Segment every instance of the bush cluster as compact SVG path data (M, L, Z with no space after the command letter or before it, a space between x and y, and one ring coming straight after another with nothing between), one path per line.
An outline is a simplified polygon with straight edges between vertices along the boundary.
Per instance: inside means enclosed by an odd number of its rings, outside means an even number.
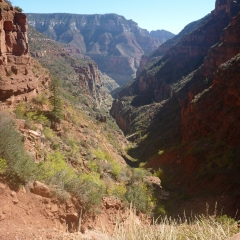
M11 183L17 185L26 183L26 181L33 179L35 176L37 168L34 163L26 153L24 147L21 135L15 130L13 118L7 113L2 113L0 116L0 147L1 169L4 164L4 171L6 176Z

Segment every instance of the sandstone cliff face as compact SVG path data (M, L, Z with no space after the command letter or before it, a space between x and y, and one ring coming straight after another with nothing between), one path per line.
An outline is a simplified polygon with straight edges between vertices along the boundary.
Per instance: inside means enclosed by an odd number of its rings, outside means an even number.
M134 77L142 55L153 51L162 43L174 35L166 31L152 32L139 28L137 24L131 20L127 20L123 17L115 14L109 14L101 15L97 14L93 15L56 14L55 14L28 14L29 21L30 25L34 26L37 30L45 34L51 38L60 42L74 45L78 47L81 54L85 54L93 59L98 65L100 70L118 82L118 84L122 85L129 81Z
M1 76L0 85L0 101L4 102L4 103L8 102L10 104L14 102L18 102L22 100L26 101L30 99L35 96L40 90L43 86L48 84L49 75L43 73L35 77L34 70L34 63L28 53L27 21L26 15L23 13L15 11L12 6L8 5L5 1L1 1L1 6L4 8L0 8L0 30L1 28L0 37L0 72Z

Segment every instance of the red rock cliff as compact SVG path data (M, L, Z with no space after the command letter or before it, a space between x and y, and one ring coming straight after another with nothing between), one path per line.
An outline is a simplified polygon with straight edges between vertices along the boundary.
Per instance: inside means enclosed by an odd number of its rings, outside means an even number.
M228 143L239 144L239 138L240 134L238 130L239 123L238 119L240 102L239 75L239 62L240 58L238 54L240 51L240 13L234 18L232 19L231 23L223 32L221 36L221 41L210 50L205 60L203 65L199 71L202 75L202 79L209 77L217 70L216 74L213 78L213 83L211 87L198 92L196 88L189 89L187 103L182 105L182 142L195 140L201 137L205 137L210 134L214 135L218 139L224 138L228 140Z
M34 72L34 64L31 58L28 54L27 22L27 18L25 14L17 11L3 0L0 1L1 5L0 12L0 73L1 77L0 84L0 101L9 103L18 102L22 100L28 100L36 95L40 90L41 86L47 84L49 79L49 75L40 74L36 77L36 68Z

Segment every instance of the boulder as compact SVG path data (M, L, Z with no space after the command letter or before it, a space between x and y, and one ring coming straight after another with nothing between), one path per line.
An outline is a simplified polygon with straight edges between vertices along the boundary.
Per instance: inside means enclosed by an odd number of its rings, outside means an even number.
M144 176L144 181L150 184L161 187L162 189L161 185L161 181L158 177L152 176L146 176L145 178Z
M18 204L19 202L19 200L18 199L14 199L11 201L15 204Z
M13 198L17 198L17 195L15 191L13 191L12 190L11 195Z
M28 131L28 132L30 136L34 136L32 137L36 138L40 137L40 134L38 132L31 130Z
M55 204L51 206L51 211L52 213L57 212L59 211L58 206L59 205Z
M50 188L48 187L44 184L38 181L35 181L33 184L33 188L30 189L32 193L33 193L40 196L48 198L51 198L52 194Z

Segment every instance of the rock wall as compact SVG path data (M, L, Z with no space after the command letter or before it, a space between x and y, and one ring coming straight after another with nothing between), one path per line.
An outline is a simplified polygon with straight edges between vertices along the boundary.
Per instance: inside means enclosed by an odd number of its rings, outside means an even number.
M228 145L239 146L240 142L239 138L240 134L239 126L240 112L240 87L239 83L240 79L240 73L239 69L240 63L240 55L237 56L220 66L214 78L214 81L212 87L197 95L195 95L193 100L186 106L182 108L182 142L191 142L209 136L217 141L221 140L226 142Z
M182 109L182 142L197 140L196 139L212 134L219 139L224 139L228 141L228 143L239 144L238 118L239 112L239 95L240 91L239 86L239 64L240 58L238 54L240 51L240 13L234 18L232 19L231 23L223 32L221 36L221 41L210 50L204 62L203 66L199 70L202 79L209 78L213 78L213 83L211 87L205 89L198 86L198 90L194 87L190 88L188 94L188 98L183 102ZM215 71L216 75L212 76Z
M90 96L95 102L98 106L101 105L102 99L101 92L100 90L102 86L102 82L99 74L97 65L94 62L87 64L85 67L77 65L78 66L73 66L73 67L78 75L79 79L78 83L83 92L83 94Z
M11 104L22 100L26 101L37 95L41 88L48 84L49 76L48 74L41 74L37 77L33 72L34 64L31 58L28 53L28 45L27 28L28 30L27 22L27 18L25 14L17 11L11 6L2 0L1 3L2 8L0 8L0 102Z

